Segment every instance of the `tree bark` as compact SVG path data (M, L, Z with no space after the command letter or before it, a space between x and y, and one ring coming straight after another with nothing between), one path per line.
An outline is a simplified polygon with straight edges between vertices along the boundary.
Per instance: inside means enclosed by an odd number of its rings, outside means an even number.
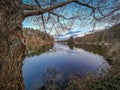
M13 3L14 0L1 0L0 3L0 90L23 90L24 88L22 74L22 62L24 58L25 54L25 47L23 43L22 42L23 37L22 34L22 30L21 32L22 27L23 15L22 10L18 7L16 7L20 5L20 0L15 0L17 1Z
M22 62L25 56L25 47L22 41L23 38L22 33L22 22L24 19L26 17L34 15L39 15L52 10L68 4L72 2L74 2L74 0L69 0L63 3L58 4L45 9L40 9L40 8L36 10L31 12L22 12L27 9L28 9L32 6L28 7L30 5L27 5L23 6L22 1L23 0L0 0L0 90L23 90L24 88L22 74L22 70L21 72L22 66Z
M76 3L82 6L84 6L88 8L92 9L92 13L94 10L96 8L88 4L81 2L77 0L68 0L64 2L59 3L49 7L42 9L44 8L41 8L37 0L36 0L37 2L35 3L37 3L39 7L27 5L24 4L22 8L24 8L25 11L25 9L28 10L32 9L32 11L25 12L24 15L26 17L37 15L43 14L44 13L49 12L57 8L59 8L71 3Z

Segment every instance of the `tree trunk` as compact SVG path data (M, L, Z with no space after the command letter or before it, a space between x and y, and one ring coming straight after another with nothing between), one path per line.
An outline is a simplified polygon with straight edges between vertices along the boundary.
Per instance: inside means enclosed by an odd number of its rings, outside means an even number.
M23 20L23 15L22 11L18 6L17 8L16 4L18 5L19 4L20 6L20 0L15 0L17 1L13 3L14 0L0 0L0 90L23 90L24 88L22 74L22 62L24 58L25 54L25 47L22 41L23 38L21 28L22 30L22 24L21 24Z

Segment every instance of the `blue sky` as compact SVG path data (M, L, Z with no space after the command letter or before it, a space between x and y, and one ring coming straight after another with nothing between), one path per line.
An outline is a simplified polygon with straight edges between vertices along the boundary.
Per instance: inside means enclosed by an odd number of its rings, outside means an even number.
M75 38L76 37L80 37L85 35L86 34L90 33L91 30L92 32L92 26L88 25L87 25L83 27L76 26L75 28L74 28L70 30L67 30L64 32L61 31L59 34L53 33L51 34L54 36L55 40L65 40L69 38L71 36L73 36ZM40 26L39 25L35 25L34 22L34 20L30 18L29 17L27 21L27 18L23 23L23 27L28 28L40 29L39 28ZM101 26L97 27L100 29L101 29ZM49 31L49 30L48 29L48 31Z
M93 22L89 22L93 20L92 19L91 17L87 19L86 19L79 21L81 20L74 20L72 23L74 24L73 27L69 27L72 28L71 30L67 31L67 28L65 32L60 31L59 35L58 36L61 34L62 35L66 35L63 37L67 37L68 34L66 33L73 32L78 32L79 30L79 34L82 35L85 33L87 33L92 30L93 30ZM78 14L77 12L76 14L77 10L79 10L79 13L81 16L80 18L85 17L85 15L87 15L90 11L91 10L85 7L83 7L79 5L73 3L68 5L67 6L64 11L59 11L60 9L57 9L58 13L67 17L75 16ZM36 25L35 20L33 17L29 17L25 19L23 23L23 27L28 28L41 29L42 25L41 27L41 24L39 24L39 21ZM99 24L98 24L96 29L103 29L104 27L109 25L109 23L103 22ZM22 0L26 2L32 1L30 0ZM52 24L47 22L48 26L52 26L50 25ZM50 34L55 34L55 31L54 31ZM65 21L63 22L62 20L61 23L67 22ZM49 29L46 30L49 32ZM75 7L72 6L74 5ZM62 9L64 8L60 8ZM55 19L54 17L53 19ZM83 24L85 25L82 25Z
M39 26L34 24L34 19L33 21L30 17L26 19L25 19L22 24L24 28L30 28L39 29Z
M24 20L22 24L23 24L23 28L30 28L39 29L40 27L40 26L35 24L33 19L29 18L28 18ZM84 26L82 27L78 26L74 26L74 28L72 28L72 29L67 31L66 29L66 32L61 32L61 34L69 33L70 32L75 31L79 31L83 33L84 32L91 31L92 29L88 26ZM48 29L48 31L49 31L49 30Z
M68 5L67 4L67 8L66 6L63 14L62 10L59 10L62 8L58 9L57 10L59 14L64 16L68 18L73 16L74 13L74 16L77 15L76 11L80 8L76 8L74 7L73 9L72 5L75 5L73 3ZM29 17L25 19L23 23L23 27L29 28L27 27L38 29L40 29L41 26L38 24L39 25L35 24L35 21L34 23L35 19L33 17ZM84 30L89 30L89 28L85 26L86 27L81 27L77 25L73 25L73 30L78 30L78 29L82 30L86 31ZM74 23L72 24L75 24L78 23L76 24L80 23L78 19L78 21L76 20L72 22ZM68 22L70 21L61 21L63 20L60 21L61 23ZM79 5L76 4L76 6L80 7L79 6ZM28 3L29 1L30 0L27 1ZM25 1L26 3L26 0L24 0ZM81 7L84 8L86 7ZM85 13L84 11L83 13ZM56 17L55 15L54 17ZM48 24L50 24L49 22ZM70 28L72 28L71 26ZM84 21L85 21L85 20L84 19ZM38 21L38 23L39 23L39 22Z

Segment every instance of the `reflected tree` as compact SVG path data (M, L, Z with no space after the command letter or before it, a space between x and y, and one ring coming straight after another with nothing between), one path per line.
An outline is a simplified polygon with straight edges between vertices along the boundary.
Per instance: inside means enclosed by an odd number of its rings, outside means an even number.
M53 48L54 45L52 44L49 44L40 46L39 45L37 46L30 46L26 48L26 56L30 57L35 55L39 55L45 52L49 52L49 50Z
M41 22L40 25L43 29L46 29L45 26L49 20L53 24L47 25L49 29L53 28L55 26L57 26L57 28L55 28L57 30L58 27L62 27L63 29L67 29L68 25L71 26L71 23L66 23L66 21L64 21L64 19L73 21L73 19L78 19L79 17L79 20L84 19L80 17L84 15L86 16L83 18L89 17L89 16L94 18L95 20L99 20L99 21L104 18L109 17L109 21L110 20L114 21L117 19L115 18L119 18L119 13L116 13L119 11L120 7L118 0L84 0L86 1L80 0L0 0L0 89L5 90L23 90L22 74L21 72L22 62L24 58L25 54L25 51L24 38L22 34L22 23L24 20L26 18L31 16L40 15L37 20ZM65 18L67 12L64 11L66 7L60 9L54 10L57 8L63 7L64 6L70 4L72 6L67 6L67 11L71 7L76 7L77 9L76 13L69 15L66 17ZM86 12L83 10L87 10L88 13L80 13L82 12ZM64 28L61 24L61 22L64 22L63 25L65 25ZM115 16L117 16L116 17L112 17ZM108 18L106 19L107 21L108 19ZM70 3L75 3L73 4Z
M73 37L71 36L68 40L68 45L70 49L73 49L75 45L75 41Z

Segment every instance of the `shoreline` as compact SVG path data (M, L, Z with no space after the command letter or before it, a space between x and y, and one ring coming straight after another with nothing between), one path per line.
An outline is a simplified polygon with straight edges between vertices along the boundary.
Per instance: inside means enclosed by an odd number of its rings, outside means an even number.
M92 45L105 46L112 46L112 44L110 43L98 42L86 42L78 43L80 42L75 42L75 45Z

